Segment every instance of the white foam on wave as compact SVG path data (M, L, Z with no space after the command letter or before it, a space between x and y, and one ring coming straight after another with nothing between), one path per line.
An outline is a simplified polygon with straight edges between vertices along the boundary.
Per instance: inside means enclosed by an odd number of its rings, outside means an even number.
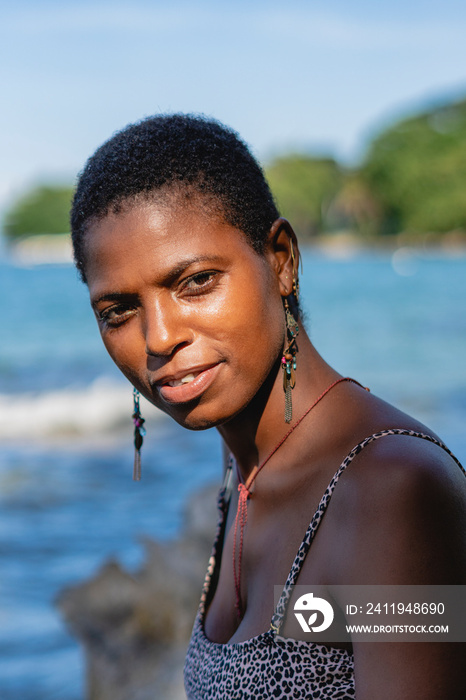
M26 440L31 437L58 437L62 435L98 434L115 429L123 425L131 426L132 394L130 386L101 377L87 387L80 389L65 389L38 394L28 393L5 395L0 395L0 439L17 439Z

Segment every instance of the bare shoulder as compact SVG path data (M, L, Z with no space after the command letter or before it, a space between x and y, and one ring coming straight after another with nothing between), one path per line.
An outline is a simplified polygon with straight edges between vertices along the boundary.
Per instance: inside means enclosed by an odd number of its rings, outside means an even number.
M338 577L342 583L406 583L466 583L466 478L461 468L445 450L428 440L410 435L393 434L384 436L366 445L342 476L335 492L335 520L340 537L337 547L339 554Z
M327 521L326 552L331 551L328 578L329 582L342 584L423 585L466 584L466 478L461 468L445 450L424 438L408 434L386 434L365 444L342 474L333 494ZM353 643L356 682L358 700L405 700L416 697L424 700L459 699L464 697L466 682L461 645L435 643ZM390 426L435 437L430 430L409 416L377 398L360 392L344 414L350 417L343 424L341 454L345 454L345 448Z

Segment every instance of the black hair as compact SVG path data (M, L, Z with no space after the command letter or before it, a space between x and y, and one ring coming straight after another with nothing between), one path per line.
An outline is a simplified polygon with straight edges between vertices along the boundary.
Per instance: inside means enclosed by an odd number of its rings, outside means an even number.
M222 214L226 222L242 231L251 245L258 253L262 253L271 226L279 214L261 168L237 133L216 121L195 115L173 114L155 116L127 126L102 145L88 161L79 177L71 211L71 227L76 267L85 283L85 237L89 224L104 217L111 212L118 212L126 202L165 190L199 194Z

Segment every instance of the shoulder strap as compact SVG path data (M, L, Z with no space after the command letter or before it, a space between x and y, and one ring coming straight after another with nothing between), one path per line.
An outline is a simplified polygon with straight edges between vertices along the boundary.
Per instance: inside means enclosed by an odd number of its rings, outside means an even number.
M389 435L407 435L427 440L437 445L446 451L458 465L466 476L466 471L459 461L446 446L443 442L427 434L406 429L387 429L374 434L368 437L354 447L344 460L333 477L322 498L306 532L303 540L299 548L271 621L271 632L279 633L291 594L292 588L296 583L304 561L327 508L336 485L341 475L354 459L367 445L376 440Z

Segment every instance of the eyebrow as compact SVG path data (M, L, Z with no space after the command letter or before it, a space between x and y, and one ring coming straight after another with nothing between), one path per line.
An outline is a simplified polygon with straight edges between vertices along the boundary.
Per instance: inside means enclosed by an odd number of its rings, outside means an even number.
M128 299L135 296L135 295L131 293L117 292L113 292L111 293L103 294L95 299L91 299L91 306L94 307L101 302L108 301L120 301L125 298Z
M220 262L223 258L218 255L201 255L197 256L194 256L190 258L187 258L179 262L164 275L168 279L174 278L178 276L187 269L187 268L196 263L207 262Z
M171 269L164 273L164 282L170 282L175 279L193 264L205 262L219 262L223 260L222 256L216 255L199 255L179 261ZM105 301L118 301L124 299L134 298L135 294L130 292L110 292L101 295L96 298L91 300L91 304L93 307L99 303Z

